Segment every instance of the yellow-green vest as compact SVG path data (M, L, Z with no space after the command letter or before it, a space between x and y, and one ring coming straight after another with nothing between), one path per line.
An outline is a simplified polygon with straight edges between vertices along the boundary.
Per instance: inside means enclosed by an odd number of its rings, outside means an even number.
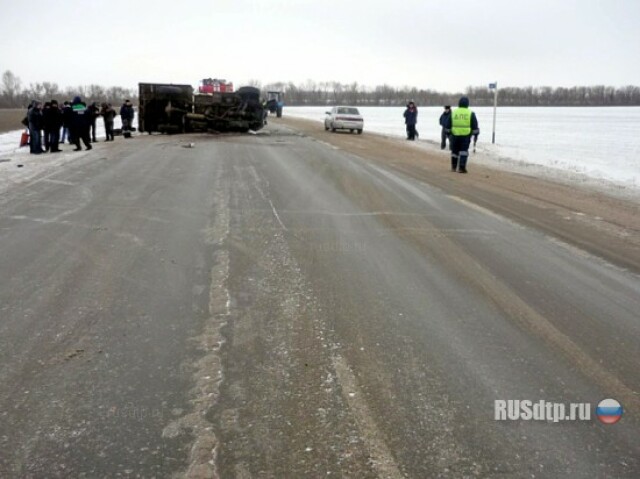
M463 107L459 107L454 109L452 113L452 126L451 131L452 135L457 136L469 136L471 133L471 118L472 112L467 108Z

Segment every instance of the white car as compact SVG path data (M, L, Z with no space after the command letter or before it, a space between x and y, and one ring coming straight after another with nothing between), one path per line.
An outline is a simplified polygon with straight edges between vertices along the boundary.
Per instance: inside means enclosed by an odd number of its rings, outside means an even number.
M345 106L336 106L330 111L326 112L326 116L324 122L325 130L331 129L332 133L339 129L349 129L352 134L355 130L359 134L361 134L363 130L364 121L357 108Z

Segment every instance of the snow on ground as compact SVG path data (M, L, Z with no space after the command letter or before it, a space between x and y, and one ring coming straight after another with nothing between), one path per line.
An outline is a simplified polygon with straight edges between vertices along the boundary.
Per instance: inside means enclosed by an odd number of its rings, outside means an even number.
M23 184L33 179L56 171L65 164L88 154L84 149L84 144L80 143L84 151L74 153L75 146L67 143L59 147L64 151L60 153L46 153L39 155L30 155L28 146L20 148L19 144L22 130L0 134L0 194L13 184ZM99 142L105 140L104 123L100 117L97 121L96 137ZM120 116L116 116L114 123L114 128L121 128ZM114 141L124 141L122 136L116 136ZM136 119L133 124L138 124Z
M474 162L492 167L538 177L542 177L573 184L579 184L624 197L640 197L640 125L640 107L563 108L559 107L497 107L496 144L491 144L493 107L476 107L471 109L476 112L481 130L476 153L471 156L470 167ZM404 107L359 107L365 121L365 132L373 132L403 139L406 135L402 114ZM419 143L422 147L439 150L440 134L439 118L443 109L439 107L420 107L417 129L420 133ZM331 107L285 107L284 115L324 121L325 113Z

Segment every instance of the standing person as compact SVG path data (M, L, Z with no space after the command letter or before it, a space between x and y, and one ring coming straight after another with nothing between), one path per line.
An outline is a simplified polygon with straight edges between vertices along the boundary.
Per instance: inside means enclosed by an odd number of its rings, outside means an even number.
M34 100L28 112L27 118L28 117L30 140L30 154L39 154L43 153L41 135L43 127L42 108L42 103L38 101Z
M451 158L451 170L455 172L457 168L460 173L467 173L466 165L468 160L471 135L479 135L479 128L476 116L469 108L469 99L465 96L460 98L458 106L452 113L447 123L447 129L450 134Z
M131 136L130 134L134 117L135 115L133 107L129 99L127 99L120 109L120 114L122 122L123 135L126 139Z
M97 119L100 115L100 108L98 107L96 102L92 102L87 109L89 116L89 122L91 133L91 139L93 143L97 142L96 133L96 125Z
M62 111L62 120L63 124L62 127L62 131L60 143L64 144L67 139L70 144L74 142L71 138L70 129L71 122L72 116L72 112L71 105L69 101L64 101Z
M407 107L403 115L405 119L406 128L407 136L407 140L415 141L416 133L416 129L417 119L418 113L417 108L414 102L410 101L407 105Z
M102 103L100 113L103 117L105 129L106 137L106 141L114 141L114 120L116 113L111 104L107 103Z
M42 118L42 105L38 100L33 100L28 108L27 115L27 125L29 132L30 154L39 154L43 153L42 146L42 138L41 134L43 121Z
M451 148L451 143L450 138L446 131L448 122L451 114L451 110L450 105L445 105L444 110L440 117L439 122L441 129L441 148L443 151L446 147L447 138L449 140L449 145Z
M44 150L48 152L50 149L50 142L49 144L51 129L51 119L50 110L51 106L50 102L45 102L42 112L42 122L44 135L43 138L44 146Z
M51 100L50 104L49 117L48 121L49 125L48 142L51 152L60 152L59 145L60 132L63 122L63 114L59 107L57 100Z
M90 121L89 114L85 103L81 101L81 97L77 96L73 99L71 107L72 111L71 126L71 135L76 146L75 151L81 151L80 140L82 139L86 150L91 150L92 148L89 135Z

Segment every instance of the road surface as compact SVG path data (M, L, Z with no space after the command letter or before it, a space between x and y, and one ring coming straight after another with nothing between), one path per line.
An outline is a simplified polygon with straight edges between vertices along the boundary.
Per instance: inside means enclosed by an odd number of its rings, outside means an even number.
M430 153L424 167L405 164L401 158L422 158L422 150L388 138L314 132L307 122L279 121L256 135L143 136L101 145L63 166L5 190L0 206L0 477L142 477L301 478L570 477L631 478L640 475L640 270L636 206L622 202L615 208L594 200L592 210L610 211L612 219L570 209L574 196L549 185L532 195L528 180L516 177L497 186L488 172L470 165L468 176L447 172L447 156ZM590 404L589 421L495 421L494 401L511 399ZM601 424L594 416L595 405L603 398L616 398L626 410L616 425ZM628 223L614 219L628 213Z

